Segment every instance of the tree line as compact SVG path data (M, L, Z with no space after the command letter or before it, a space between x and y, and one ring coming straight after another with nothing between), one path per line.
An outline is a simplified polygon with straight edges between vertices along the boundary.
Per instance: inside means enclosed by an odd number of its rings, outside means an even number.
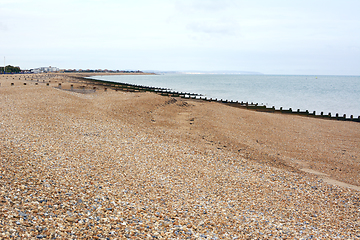
M20 67L17 67L9 65L5 67L5 72L8 73L20 73L21 71ZM0 67L0 73L4 73L4 67Z

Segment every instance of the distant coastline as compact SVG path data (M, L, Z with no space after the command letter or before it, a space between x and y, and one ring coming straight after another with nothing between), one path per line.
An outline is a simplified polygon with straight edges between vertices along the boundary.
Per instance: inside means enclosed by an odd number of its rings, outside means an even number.
M264 75L264 74L259 72L245 71L207 71L193 70L175 71L169 71L151 70L145 70L142 72L146 73L165 74L232 74L251 75Z

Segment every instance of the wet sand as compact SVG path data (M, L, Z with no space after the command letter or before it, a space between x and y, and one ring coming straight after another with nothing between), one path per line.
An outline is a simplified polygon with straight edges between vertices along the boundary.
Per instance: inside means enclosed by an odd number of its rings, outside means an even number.
M71 83L76 90L82 86L90 90L93 86L77 83L66 74L55 77L42 75L42 81L36 81L34 76L0 76L0 150L1 164L0 237L41 238L80 238L91 237L117 239L176 238L180 239L219 238L231 239L236 238L309 238L360 238L359 226L360 146L360 123L346 122L250 111L231 107L218 103L160 96L152 93L139 93L119 92L101 89L85 94L69 91Z

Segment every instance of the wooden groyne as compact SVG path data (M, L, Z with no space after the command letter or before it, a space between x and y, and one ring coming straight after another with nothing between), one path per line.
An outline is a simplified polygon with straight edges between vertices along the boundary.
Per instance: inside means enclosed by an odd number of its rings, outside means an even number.
M202 101L217 102L233 107L241 108L254 111L283 114L290 114L302 116L332 120L347 121L360 122L360 116L355 117L352 115L348 116L345 114L343 115L320 112L318 115L315 111L311 112L307 110L303 111L299 109L295 110L291 108L287 109L270 107L256 103L243 102L213 98L206 97L200 94L185 92L179 92L166 88L153 87L133 84L125 83L120 83L89 78L78 76L68 76L52 74L50 75L35 75L30 77L20 76L12 76L14 80L18 77L19 79L34 82L37 86L39 83L46 84L48 87L50 83L55 83L57 84L56 88L82 93L92 93L99 89L106 91L110 89L117 91L136 92L152 92L164 96L173 97L177 97ZM65 79L71 83L81 84L77 89L72 84L70 89L63 89L61 82L56 79ZM15 83L10 83L12 87ZM26 81L22 84L26 85Z
M264 112L284 114L290 114L331 120L347 121L360 122L360 115L357 118L351 115L347 118L346 114L340 116L337 112L334 116L332 113L325 114L324 112L320 112L320 114L316 114L316 111L311 112L307 110L301 111L300 109L294 110L292 108L284 109L281 106L278 110L274 107L268 107L264 105L260 105L257 103L242 102L236 101L237 102L226 100L206 97L200 94L185 92L180 92L172 91L171 89L163 88L152 87L140 85L124 83L116 83L108 81L99 80L87 78L82 78L82 80L89 81L102 86L111 88L115 90L125 91L132 92L153 92L163 96L174 97L178 97L186 99L203 100L201 101L217 102L233 107L242 108L255 111Z

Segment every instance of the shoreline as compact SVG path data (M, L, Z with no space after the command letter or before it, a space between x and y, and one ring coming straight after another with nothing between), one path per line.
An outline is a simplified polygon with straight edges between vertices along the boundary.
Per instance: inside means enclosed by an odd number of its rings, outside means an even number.
M325 121L321 119L282 114L272 114L232 107L214 102L164 96L147 92L124 92L98 85L96 91L82 93L65 90L85 88L92 91L93 85L77 81L72 75L24 80L29 76L24 76L19 79L5 79L0 76L0 177L1 188L0 215L0 237L45 238L72 238L93 237L117 239L128 238L194 238L286 238L335 238L359 238L360 215L358 211L360 178L360 125L354 122L342 121Z
M91 94L111 91L137 94L144 93L150 93L176 101L193 103L197 103L197 105L210 104L219 104L218 108L227 106L242 111L246 111L258 113L279 115L279 119L282 116L289 116L289 118L296 117L304 118L305 122L307 118L322 121L328 122L325 120L338 120L334 122L347 122L356 124L360 119L344 119L341 117L332 117L317 115L313 115L307 112L295 112L287 110L283 110L270 108L265 108L261 106L255 106L255 104L250 104L235 102L230 102L221 100L207 99L202 98L197 94L193 93L178 93L162 88L155 88L124 83L113 82L109 82L101 80L92 79L87 73L65 73L61 74L39 74L40 80L26 76L24 76L24 81L30 82L30 84L41 84L63 90L83 94ZM124 73L100 73L97 75L134 75L134 74ZM298 170L305 169L305 172L316 172L321 169L308 170L306 163L302 168L298 168ZM331 176L330 172L315 174L319 176ZM360 174L358 184L352 185L354 182L349 182L351 186L360 187ZM136 75L153 75L146 73L135 74ZM19 83L20 86L25 86L24 83ZM46 79L41 82L41 77Z
M246 107L246 109L258 111L275 113L294 114L308 117L312 117L332 120L349 121L360 122L360 115L357 116L345 114L342 115L337 113L335 114L320 112L305 110L296 109L290 108L286 109L282 107L275 108L275 106L271 107L254 102L235 101L231 100L205 97L201 93L179 92L167 88L161 87L152 87L145 85L141 85L129 83L119 82L115 82L104 80L95 79L90 77L87 78L96 82L102 82L114 87L118 84L119 90L124 90L128 91L131 89L135 90L144 91L156 92L161 95L166 96L176 97L180 97L188 99L194 99L208 101L213 101L223 103L234 107L238 107L242 108Z
M348 116L345 114L342 116L336 113L335 115L321 113L316 115L316 111L310 112L308 110L302 111L298 108L295 112L292 108L284 109L281 107L277 109L274 107L268 107L265 105L260 105L257 103L242 102L223 99L211 98L204 97L200 94L187 92L182 92L172 91L171 89L158 87L153 87L128 83L116 82L95 79L90 76L84 79L96 82L101 82L105 84L110 87L112 86L116 87L117 86L119 90L126 91L130 91L134 90L142 92L154 92L163 96L180 97L186 99L191 99L207 101L212 102L212 101L222 103L234 107L240 108L244 108L255 111L272 113L291 114L308 117L319 118L328 120L351 121L356 122L360 122L360 114L357 118L352 115Z

